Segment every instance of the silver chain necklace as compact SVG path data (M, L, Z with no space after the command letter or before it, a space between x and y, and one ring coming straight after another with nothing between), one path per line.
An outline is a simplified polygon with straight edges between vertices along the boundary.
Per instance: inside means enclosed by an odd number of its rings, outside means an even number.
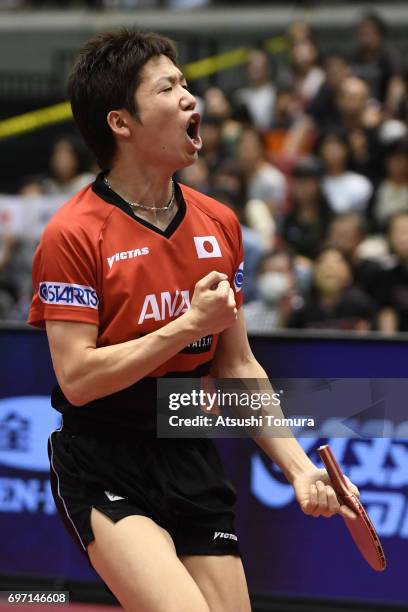
M175 190L174 181L172 178L172 193L170 198L166 205L161 207L146 205L136 202L131 202L127 200L121 196L124 201L131 207L133 211L137 208L150 211L169 211L173 207L175 200ZM107 185L110 190L116 193L106 175L103 179L105 184Z

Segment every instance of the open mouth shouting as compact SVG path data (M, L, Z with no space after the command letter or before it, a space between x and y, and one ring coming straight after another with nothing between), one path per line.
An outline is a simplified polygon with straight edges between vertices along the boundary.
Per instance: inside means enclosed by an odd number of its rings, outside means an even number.
M186 134L188 139L193 146L195 151L199 151L202 147L202 143L201 138L199 134L199 129L201 118L199 113L193 113L190 117L187 123L186 128Z

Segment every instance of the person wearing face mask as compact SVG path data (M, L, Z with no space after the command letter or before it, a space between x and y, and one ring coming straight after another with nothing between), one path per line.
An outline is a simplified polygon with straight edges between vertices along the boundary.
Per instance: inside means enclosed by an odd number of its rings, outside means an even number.
M267 333L274 330L284 328L295 306L300 306L302 299L298 293L293 258L290 252L282 249L266 253L259 262L256 283L258 298L244 305L244 314L248 333Z

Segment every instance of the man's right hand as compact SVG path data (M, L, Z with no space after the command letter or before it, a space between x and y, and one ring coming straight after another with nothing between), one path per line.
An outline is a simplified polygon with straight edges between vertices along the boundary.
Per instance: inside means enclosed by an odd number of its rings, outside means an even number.
M227 275L223 273L212 271L196 283L191 305L185 316L191 317L196 328L200 336L205 336L210 334L219 333L233 324L237 318L237 311L234 293L229 283Z

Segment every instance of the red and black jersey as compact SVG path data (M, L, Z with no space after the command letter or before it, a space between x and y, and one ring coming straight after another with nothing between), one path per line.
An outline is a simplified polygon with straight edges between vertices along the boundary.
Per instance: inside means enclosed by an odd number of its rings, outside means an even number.
M46 228L34 258L33 271L34 295L29 317L29 324L44 328L46 319L88 323L98 325L97 347L116 344L140 337L165 325L188 310L196 282L213 270L226 273L234 290L238 308L242 303L243 254L240 226L233 212L228 207L184 185L175 185L179 209L167 229L163 231L133 214L131 207L105 184L101 174L93 184L83 189L58 210ZM70 406L58 388L53 398L54 406L65 414L78 413L102 417L102 412L111 421L124 418L136 422L141 389L149 387L154 378L167 375L198 376L208 373L218 339L217 334L204 338L199 338L150 374L148 378L125 390L78 408Z

